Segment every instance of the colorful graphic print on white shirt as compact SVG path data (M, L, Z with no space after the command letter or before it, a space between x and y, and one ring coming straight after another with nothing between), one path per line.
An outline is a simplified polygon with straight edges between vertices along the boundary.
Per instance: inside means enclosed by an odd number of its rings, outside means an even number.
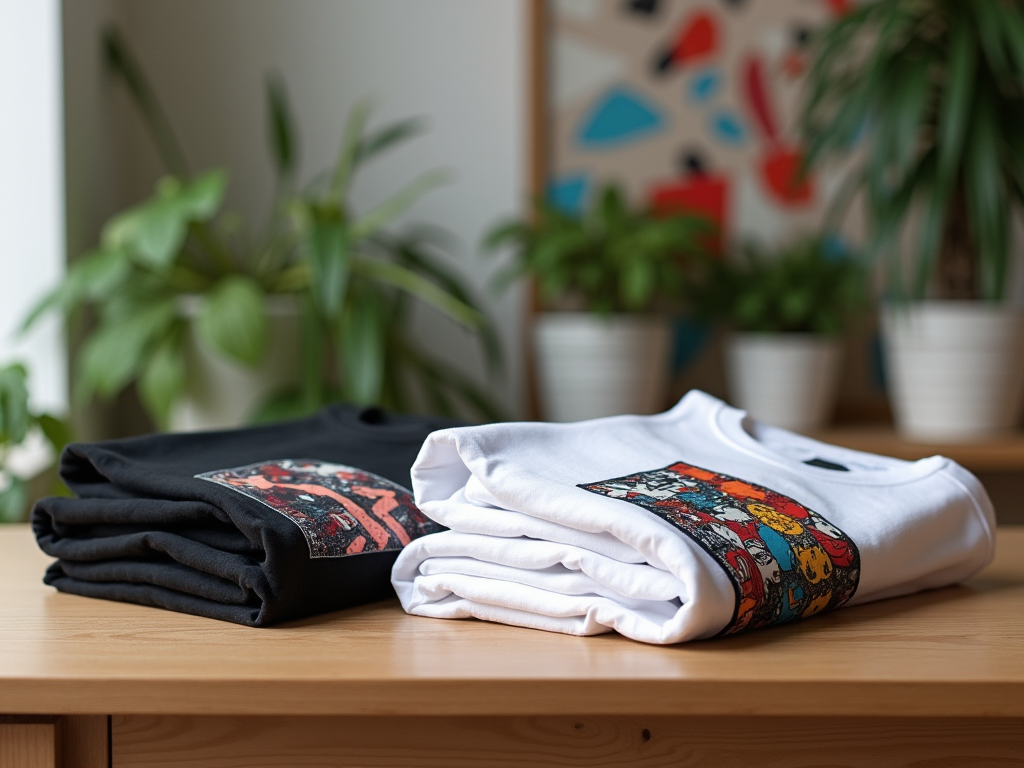
M718 562L732 581L737 596L733 618L720 634L730 634L807 617L845 604L856 591L860 570L860 555L852 540L824 518L790 498L765 487L678 461L664 468L579 486L588 491L633 503L659 516L693 539Z

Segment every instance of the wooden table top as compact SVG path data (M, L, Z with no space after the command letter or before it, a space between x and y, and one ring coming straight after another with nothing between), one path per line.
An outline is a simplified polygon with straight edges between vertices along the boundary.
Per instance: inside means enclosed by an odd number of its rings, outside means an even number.
M647 646L615 635L581 638L467 620L449 621L407 616L391 601L260 630L151 608L60 594L40 582L48 558L38 551L27 526L0 526L0 714L48 714L529 715L691 714L999 716L1024 717L1024 528L1001 529L996 563L964 585L837 611L792 625L734 637L668 647Z

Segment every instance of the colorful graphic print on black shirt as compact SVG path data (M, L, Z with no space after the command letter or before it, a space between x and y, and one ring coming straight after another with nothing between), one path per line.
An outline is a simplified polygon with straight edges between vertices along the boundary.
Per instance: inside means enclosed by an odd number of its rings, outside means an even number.
M345 465L305 459L291 459L251 464L246 466L203 473L195 477L225 486L263 503L296 523L306 537L311 558L337 557L389 550L400 550L413 539L445 529L428 519L414 504L411 491L378 475Z
M818 514L786 496L759 485L679 462L664 468L579 486L585 490L633 503L656 514L693 539L720 564L733 583L737 598L733 618L721 634L730 634L807 617L842 605L853 596L859 580L860 558L856 545L849 537Z

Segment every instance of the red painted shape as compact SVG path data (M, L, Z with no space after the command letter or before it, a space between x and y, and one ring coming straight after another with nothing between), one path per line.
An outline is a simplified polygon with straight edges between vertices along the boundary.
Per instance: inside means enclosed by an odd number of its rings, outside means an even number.
M841 17L850 12L852 5L850 0L826 0L826 4L834 16Z
M346 554L357 554L363 551L367 542L366 537L360 535L350 543L346 549Z
M685 180L656 184L650 188L649 195L650 208L657 214L664 215L687 213L698 213L706 215L716 226L716 232L708 246L716 254L722 253L722 234L726 229L728 217L728 180L724 177L697 175Z
M691 15L683 26L672 53L672 61L676 64L682 64L705 58L715 53L719 46L719 33L718 24L714 16L709 11L698 11Z
M813 197L813 187L810 177L800 177L802 156L799 151L788 149L776 149L769 152L761 163L761 171L768 190L774 199L782 205L796 207L808 204Z
M784 58L782 66L785 73L791 78L795 78L802 74L806 67L806 57L801 53L790 53Z
M411 540L410 536L396 519L389 513L400 505L395 498L395 491L391 489L377 488L362 486L353 486L353 491L367 498L373 498L377 499L372 508L372 512L397 536L403 547L409 544Z
M743 94L754 117L754 121L771 144L778 144L778 134L776 121L770 104L765 83L764 62L760 56L751 56L745 63L743 70Z

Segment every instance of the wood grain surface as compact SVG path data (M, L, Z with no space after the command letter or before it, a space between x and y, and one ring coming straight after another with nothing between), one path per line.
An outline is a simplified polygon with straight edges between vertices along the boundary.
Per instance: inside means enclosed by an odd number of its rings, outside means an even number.
M57 741L57 725L53 723L0 723L0 768L57 768L59 749Z
M61 768L109 768L108 741L109 717L98 715L77 715L60 717Z
M27 526L0 527L0 713L294 715L620 715L961 716L1024 717L1024 528L1001 529L996 563L965 585L833 612L804 622L745 635L670 647L646 646L615 635L580 638L478 622L433 620L404 615L396 602L385 602L266 629L253 629L162 610L60 594L39 582L48 561L37 549Z
M1024 719L825 718L741 717L467 717L463 718L403 717L300 718L127 716L114 718L114 750L119 768L200 768L338 766L432 768L587 766L761 768L926 766L930 768L965 768L969 766L1024 766Z

